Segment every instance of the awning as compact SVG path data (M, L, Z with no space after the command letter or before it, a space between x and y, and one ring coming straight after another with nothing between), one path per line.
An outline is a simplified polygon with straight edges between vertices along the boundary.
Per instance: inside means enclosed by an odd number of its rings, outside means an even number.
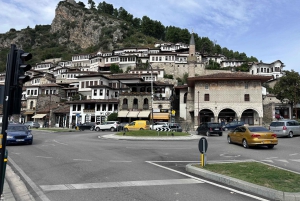
M25 115L30 114L34 114L34 111L25 111L23 114Z
M48 114L37 114L32 117L33 118L42 118Z
M148 118L151 111L147 110L145 111L141 111L138 115L138 117L141 117Z
M170 115L169 113L153 113L153 119L168 120Z
M127 117L130 117L137 118L137 117L139 113L139 111L130 111L127 115Z
M118 117L126 117L128 113L128 111L119 111L118 113Z

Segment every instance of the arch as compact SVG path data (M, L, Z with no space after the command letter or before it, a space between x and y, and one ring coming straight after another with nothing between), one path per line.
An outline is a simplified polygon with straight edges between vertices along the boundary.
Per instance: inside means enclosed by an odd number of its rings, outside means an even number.
M218 121L220 118L221 122L222 120L226 122L230 122L234 120L239 118L240 116L238 112L237 112L232 108L228 107L224 107L219 110L218 117Z
M207 109L201 109L198 115L200 122L200 123L205 122L213 122L214 120L215 115L213 111L214 110L209 109L205 108Z
M148 98L144 98L143 103L144 104L148 104L149 102Z
M128 104L128 99L126 98L123 99L123 104Z

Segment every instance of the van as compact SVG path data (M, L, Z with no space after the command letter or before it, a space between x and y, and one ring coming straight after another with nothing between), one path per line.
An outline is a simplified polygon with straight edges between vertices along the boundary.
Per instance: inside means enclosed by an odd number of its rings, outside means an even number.
M124 131L142 130L149 130L150 128L150 124L148 120L137 120L133 121L130 123L124 126Z
M273 132L278 136L276 137L281 137L286 136L290 138L291 138L295 135L300 135L300 125L298 121L294 120L287 119L284 119L280 120L271 122L270 127L269 125L269 130Z

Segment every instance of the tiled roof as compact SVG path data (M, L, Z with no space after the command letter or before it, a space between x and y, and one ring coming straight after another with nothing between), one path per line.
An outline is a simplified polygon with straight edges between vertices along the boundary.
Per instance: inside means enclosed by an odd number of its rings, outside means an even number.
M119 99L88 99L86 100L79 100L71 101L67 101L66 104L75 104L90 103L119 103Z

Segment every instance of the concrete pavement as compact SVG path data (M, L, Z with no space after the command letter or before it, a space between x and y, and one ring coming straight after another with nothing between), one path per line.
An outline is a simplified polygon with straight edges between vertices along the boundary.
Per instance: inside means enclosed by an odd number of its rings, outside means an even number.
M272 189L264 187L240 180L219 174L215 173L199 168L193 166L193 164L188 164L186 167L186 171L191 173L196 174L204 178L236 188L244 190L255 194L260 195L269 199L279 201L300 201L300 193L290 193L279 191ZM14 201L18 200L27 201L31 201L35 200L32 196L27 189L25 185L19 177L13 171L9 165L7 165L6 172L6 177L4 185L2 200L7 201ZM194 134L196 133L191 131L189 136L178 137L170 136L164 137L160 136L154 137L139 137L123 136L119 136L112 134L98 136L98 138L108 139L123 140L198 140L203 136Z

